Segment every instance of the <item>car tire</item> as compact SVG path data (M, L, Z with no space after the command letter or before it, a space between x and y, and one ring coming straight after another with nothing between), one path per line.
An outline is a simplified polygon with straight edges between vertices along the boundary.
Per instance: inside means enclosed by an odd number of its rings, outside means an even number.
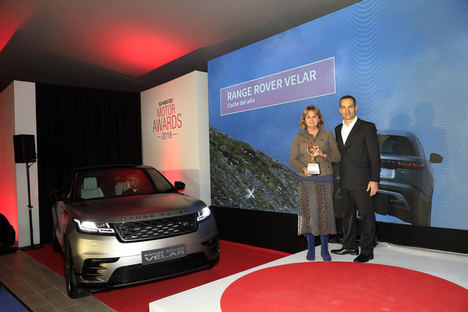
M66 287L67 293L70 298L78 298L87 296L91 293L85 289L79 287L76 277L74 265L73 263L71 250L67 243L65 247L65 277Z
M210 261L209 262L209 268L211 268L216 265L219 261L219 254L216 258Z
M427 202L422 199L417 199L419 200L415 201L416 204L413 210L413 220L412 224L414 225L421 226L430 226L431 218L431 201Z
M60 251L60 246L58 240L56 236L55 231L53 231L52 236L52 245L53 251L57 252Z

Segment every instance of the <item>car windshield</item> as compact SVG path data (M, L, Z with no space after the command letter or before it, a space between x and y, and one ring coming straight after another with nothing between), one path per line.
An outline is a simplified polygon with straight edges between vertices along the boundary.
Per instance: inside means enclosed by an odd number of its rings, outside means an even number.
M381 151L382 154L397 155L418 156L417 151L413 146L412 142L408 138L404 136L392 135L387 135L379 134L378 137L379 142Z
M160 173L155 170L151 170L150 175L147 175L143 169L135 168L105 168L107 169L96 170L84 172L80 172L78 177L76 190L78 199L92 199L147 194L166 192L173 190L172 186Z

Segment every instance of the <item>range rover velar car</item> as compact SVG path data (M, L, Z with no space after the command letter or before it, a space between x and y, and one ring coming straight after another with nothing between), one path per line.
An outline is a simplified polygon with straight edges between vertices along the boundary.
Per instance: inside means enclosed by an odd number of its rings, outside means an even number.
M64 255L66 288L69 296L73 298L85 296L94 291L169 277L209 267L216 263L219 257L219 244L215 221L206 203L179 192L185 187L184 183L176 181L174 186L157 170L148 166L109 166L107 167L92 167L77 169L72 172L67 192L57 191L50 193L54 203L52 209L54 231L53 236L54 251L61 250Z

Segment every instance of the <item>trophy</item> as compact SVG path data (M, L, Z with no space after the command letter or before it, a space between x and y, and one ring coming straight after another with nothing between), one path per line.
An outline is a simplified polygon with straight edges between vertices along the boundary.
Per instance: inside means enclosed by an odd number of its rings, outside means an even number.
M315 161L315 156L319 149L319 146L315 145L313 139L309 144L306 149L306 151L310 156L310 161L307 166L307 175L316 175L320 174L320 169L319 164Z

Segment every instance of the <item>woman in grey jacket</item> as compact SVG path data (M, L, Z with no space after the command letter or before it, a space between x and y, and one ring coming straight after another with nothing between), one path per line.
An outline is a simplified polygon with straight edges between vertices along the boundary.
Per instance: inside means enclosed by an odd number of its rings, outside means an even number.
M299 179L298 235L306 235L308 245L307 260L315 260L315 236L320 236L321 244L321 256L324 261L330 261L331 257L328 251L328 238L330 234L336 234L335 216L333 206L333 171L332 162L340 162L340 155L336 141L331 131L322 129L324 123L322 114L316 106L310 105L305 108L298 124L304 132L297 133L292 143L289 160L292 167L298 171Z

